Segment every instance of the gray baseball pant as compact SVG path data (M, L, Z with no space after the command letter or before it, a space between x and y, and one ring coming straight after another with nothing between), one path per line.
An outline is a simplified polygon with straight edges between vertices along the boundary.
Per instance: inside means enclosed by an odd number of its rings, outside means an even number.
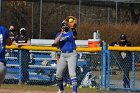
M77 52L75 51L71 53L61 53L59 61L57 64L56 78L61 79L62 79L63 73L65 70L65 69L67 66L68 64L68 69L70 77L72 78L76 78L76 70L77 56Z
M6 72L6 67L3 62L0 62L0 86L2 84L5 78Z

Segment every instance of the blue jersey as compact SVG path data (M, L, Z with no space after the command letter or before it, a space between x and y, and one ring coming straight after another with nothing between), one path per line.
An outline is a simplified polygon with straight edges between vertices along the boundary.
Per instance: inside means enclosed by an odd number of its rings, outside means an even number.
M4 60L5 58L5 52L6 40L9 36L9 33L8 28L7 30L4 26L0 25L0 60Z
M61 51L69 51L76 50L76 46L74 38L73 33L72 31L68 31L68 32L65 33L67 34L63 34L59 42L60 47ZM57 38L59 36L61 32L58 32L56 35Z

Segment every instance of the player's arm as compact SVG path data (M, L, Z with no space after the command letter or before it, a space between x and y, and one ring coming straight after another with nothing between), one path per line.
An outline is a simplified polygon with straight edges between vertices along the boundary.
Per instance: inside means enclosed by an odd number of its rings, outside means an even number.
M59 36L55 38L54 43L55 44L57 44L60 40L62 36L62 34L61 32Z
M13 42L12 44L16 45L17 46L27 46L31 45L31 41L29 37L26 43L20 43L16 42L18 41L17 37Z
M28 40L27 43L21 43L17 44L20 45L27 46L31 44L30 40Z
M6 45L10 46L11 44L12 46L12 42L9 36L6 40Z
M62 36L65 32L64 29L61 29L61 31L59 35L55 35L57 36L55 39L53 44L58 44Z
M12 46L12 40L10 39L10 35L8 29L4 27L3 29L5 30L6 38L5 42L6 40L6 45L10 46L11 44Z
M75 40L77 39L77 32L75 28L73 28L72 31L73 31L73 35Z

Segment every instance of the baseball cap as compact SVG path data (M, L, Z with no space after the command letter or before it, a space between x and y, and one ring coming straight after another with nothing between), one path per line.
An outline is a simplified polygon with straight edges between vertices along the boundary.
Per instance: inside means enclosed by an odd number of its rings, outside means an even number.
M68 28L69 28L69 27L66 22L67 21L62 21L61 26L61 27Z
M23 31L27 30L25 28L21 28L20 31L21 31L25 30Z
M122 40L126 40L127 38L125 34L121 34L120 39Z

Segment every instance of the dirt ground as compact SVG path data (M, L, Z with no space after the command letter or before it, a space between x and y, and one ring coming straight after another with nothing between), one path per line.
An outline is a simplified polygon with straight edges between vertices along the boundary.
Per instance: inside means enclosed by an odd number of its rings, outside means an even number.
M57 91L43 91L39 90L41 91L34 90L30 90L16 89L1 89L0 87L0 93L57 93ZM88 91L82 91L84 90L77 92L79 93L138 93L140 92L136 92L124 91L98 91L98 92L93 90L91 91L92 90ZM66 91L66 93L73 93L70 91Z
M57 89L58 90L56 86L47 86L33 85L25 85L11 84L3 84L0 88L0 93L57 93ZM88 88L80 88L79 90L78 88L78 93L99 93L95 91L96 92L92 92L95 90ZM72 88L65 88L66 92L67 93L72 93Z
M42 90L44 91L38 90L30 90L16 89L0 89L0 93L57 93L57 91L52 91L54 90L50 91L52 90L45 90L47 91ZM82 92L79 91L78 93L97 93L95 92L88 92L82 91L84 92L80 91ZM66 90L66 93L73 93L70 91Z
M46 91L38 91L28 90L16 89L0 89L0 93L54 93L56 92Z
M57 91L49 90L51 91L47 90L46 91L44 90L31 90L17 89L0 89L0 93L57 93ZM68 92L66 93L72 93L70 92L66 91Z

